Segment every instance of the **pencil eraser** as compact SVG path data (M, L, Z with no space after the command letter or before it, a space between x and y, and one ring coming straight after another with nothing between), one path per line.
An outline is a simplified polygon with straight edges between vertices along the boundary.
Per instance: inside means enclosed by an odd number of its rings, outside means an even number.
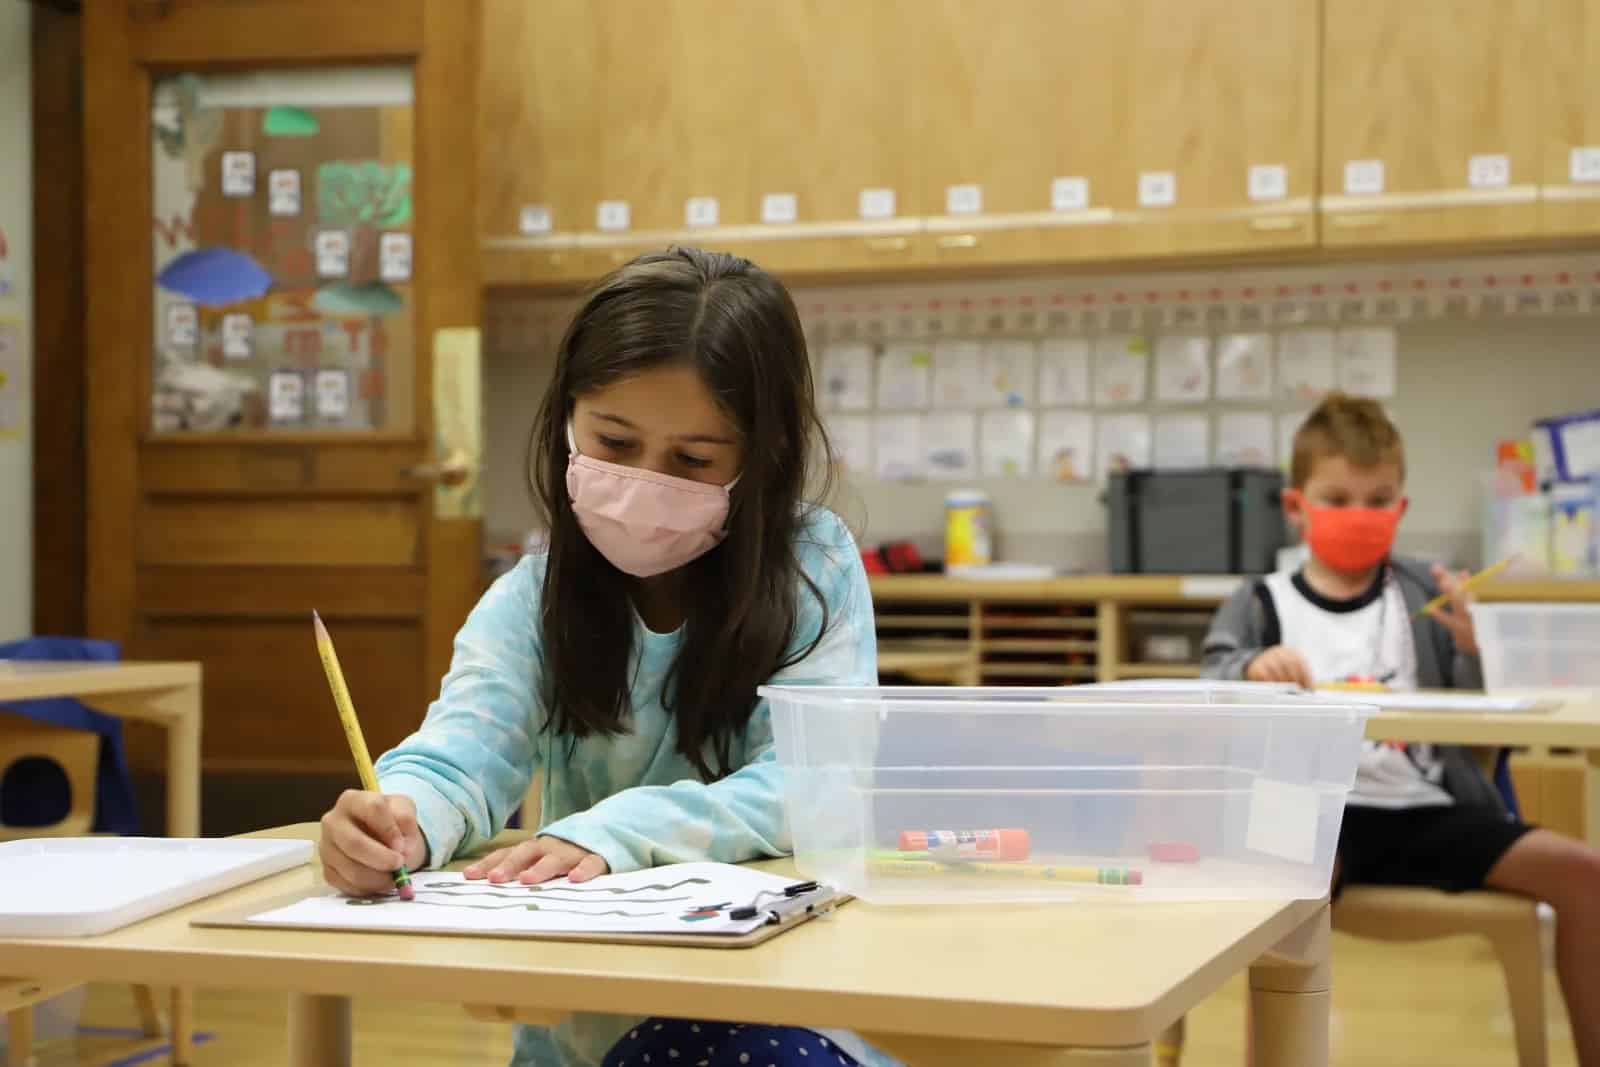
M1199 858L1199 851L1197 847L1187 842L1158 842L1147 845L1147 853L1153 861L1174 863L1188 863L1197 862Z
M397 891L399 898L403 901L413 901L415 896L415 891L413 886L409 881L397 887Z

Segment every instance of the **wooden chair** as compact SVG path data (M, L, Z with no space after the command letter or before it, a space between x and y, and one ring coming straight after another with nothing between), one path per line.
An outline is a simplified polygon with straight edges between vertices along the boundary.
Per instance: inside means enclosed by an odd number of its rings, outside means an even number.
M26 759L43 758L61 767L70 788L69 811L60 822L42 827L0 826L0 840L40 837L82 836L89 833L93 822L100 741L95 735L42 723L0 712L0 782L14 765ZM6 1017L8 1029L7 1055L8 1067L21 1067L32 1062L33 1006L75 989L80 983L69 980L46 980L0 977L0 1013ZM145 986L133 987L144 1037L134 1047L119 1046L113 1058L120 1060L167 1044L152 988ZM171 1038L173 1063L187 1063L193 1050L192 997L190 991L174 989L171 995Z
M1357 886L1344 888L1332 912L1332 929L1359 937L1392 942L1418 942L1463 935L1477 935L1489 939L1504 971L1520 1067L1547 1067L1542 938L1536 901L1490 890L1452 894L1424 888ZM1184 1021L1180 1018L1163 1036L1157 1048L1159 1067L1178 1067L1184 1039Z

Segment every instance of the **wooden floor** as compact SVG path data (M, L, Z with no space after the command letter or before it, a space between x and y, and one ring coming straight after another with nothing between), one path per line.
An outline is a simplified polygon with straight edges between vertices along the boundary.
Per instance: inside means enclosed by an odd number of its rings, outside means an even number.
M1500 972L1486 946L1467 939L1398 948L1336 936L1332 1063L1337 1067L1435 1067L1513 1067L1515 1058ZM357 1001L355 1015L357 1064L418 1065L448 1063L502 1067L509 1060L510 1028L476 1023L451 1006ZM195 1067L265 1067L284 1063L284 998L253 993L200 992L197 1009L200 1030L215 1035L196 1052ZM1239 1067L1242 1063L1244 981L1241 977L1191 1015L1185 1067ZM81 1022L88 1027L127 1027L137 1025L131 994L122 986L91 987ZM88 1036L51 1042L38 1050L39 1067L56 1067L100 1058L114 1047L114 1039ZM1553 973L1547 976L1552 1067L1574 1067L1567 1021Z

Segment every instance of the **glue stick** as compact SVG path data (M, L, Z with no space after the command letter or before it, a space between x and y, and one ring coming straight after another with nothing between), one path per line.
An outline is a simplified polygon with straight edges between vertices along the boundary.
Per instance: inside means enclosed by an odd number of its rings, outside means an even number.
M1027 860L1030 852L1029 832L1021 829L954 830L902 831L899 837L899 849L908 852L925 852L939 858L970 860L1007 861Z

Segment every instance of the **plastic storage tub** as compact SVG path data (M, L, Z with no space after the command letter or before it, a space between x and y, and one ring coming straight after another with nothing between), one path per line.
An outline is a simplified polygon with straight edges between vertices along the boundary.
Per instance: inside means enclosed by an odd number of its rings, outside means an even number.
M1090 894L1138 900L1317 898L1327 894L1346 797L1353 784L1366 718L1375 710L1358 702L1192 683L1182 688L1145 687L1074 694L1070 689L767 687L797 863L804 873L874 903L934 904L1078 899ZM1030 844L1027 861L986 861L967 855L902 852L903 837L931 831L1023 830Z
M1600 604L1508 603L1472 603L1471 608L1482 661L1486 689L1491 693L1531 694L1579 689L1600 690Z

